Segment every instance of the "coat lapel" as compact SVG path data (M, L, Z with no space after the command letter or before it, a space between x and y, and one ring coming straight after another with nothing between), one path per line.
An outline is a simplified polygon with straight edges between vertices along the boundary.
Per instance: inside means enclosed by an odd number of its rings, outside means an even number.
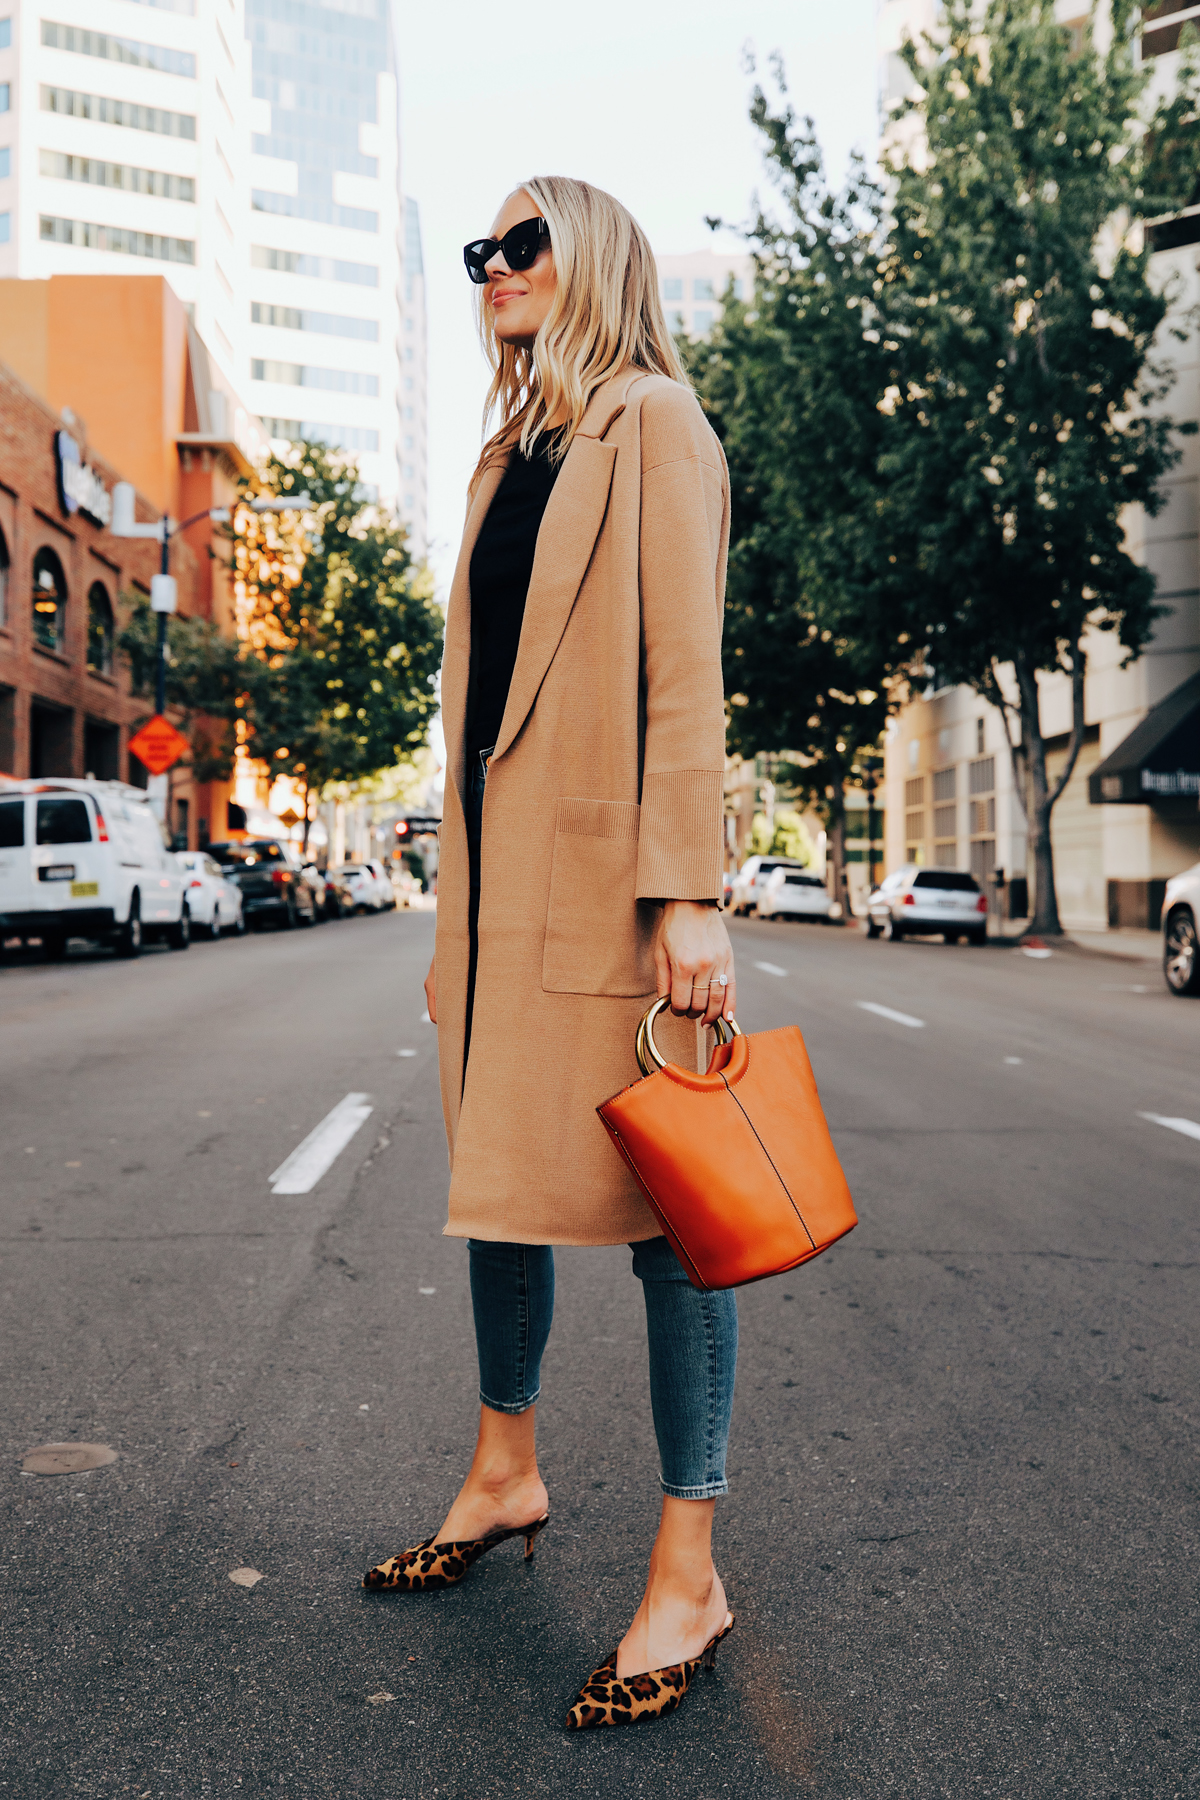
M498 759L512 744L525 722L560 642L585 575L607 508L617 448L602 441L605 430L624 408L628 389L642 372L629 369L608 382L593 396L558 476L542 520L524 614L518 654L495 753Z
M448 772L458 791L461 802L465 797L465 728L471 648L470 560L484 520L509 463L506 455L485 471L470 505L449 598L442 670L441 699Z

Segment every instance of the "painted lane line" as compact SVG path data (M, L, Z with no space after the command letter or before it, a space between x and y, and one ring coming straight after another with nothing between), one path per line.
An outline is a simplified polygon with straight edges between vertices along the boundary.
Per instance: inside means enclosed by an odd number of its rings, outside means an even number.
M1006 1056L1004 1059L1005 1064L1016 1066L1021 1064L1023 1059L1016 1056Z
M1148 1112L1140 1112L1138 1116L1148 1121L1180 1133L1200 1142L1200 1123L1184 1118L1163 1116Z
M350 1093L336 1105L269 1178L274 1193L288 1195L309 1193L373 1112L366 1093Z
M924 1020L873 1002L860 1001L856 1004L862 1009L895 1023L911 1028L923 1028L925 1024Z
M784 977L788 974L787 970L770 962L758 961L752 965L760 971L776 977Z

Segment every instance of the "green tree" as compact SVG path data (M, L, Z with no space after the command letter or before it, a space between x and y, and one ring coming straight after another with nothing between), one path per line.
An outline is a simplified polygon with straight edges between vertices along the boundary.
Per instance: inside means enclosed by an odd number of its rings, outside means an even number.
M894 156L888 239L881 247L865 364L893 363L881 396L878 484L888 503L880 547L903 573L896 614L940 682L966 682L1004 710L1020 789L1027 771L1036 882L1035 930L1059 932L1050 828L1052 810L1070 778L1084 735L1084 681L1089 634L1112 633L1132 657L1145 646L1157 614L1152 575L1125 550L1123 509L1137 502L1153 515L1162 503L1159 481L1178 458L1178 426L1162 411L1169 378L1154 349L1169 300L1152 282L1138 219L1173 211L1189 199L1196 180L1195 79L1187 65L1179 89L1148 108L1148 72L1133 65L1134 5L1111 0L1112 41L1102 51L1089 18L1079 45L1056 20L1052 0L989 0L982 16L972 0L946 0L937 37L904 51L921 98L910 102L909 152ZM1064 769L1050 783L1039 711L1039 675L1065 673L1072 686L1072 729Z
M323 445L306 443L269 462L254 478L253 491L282 496L303 492L311 496L304 516L257 514L238 507L228 534L243 628L251 652L266 672L254 687L247 710L247 747L253 756L302 781L307 796L334 783L359 783L408 758L424 743L437 702L434 684L441 657L442 615L432 600L429 574L413 565L402 529L362 490L353 460Z
M815 807L825 822L838 887L844 859L845 790L861 781L862 756L878 742L896 682L911 662L911 644L889 624L897 570L878 557L879 516L888 503L876 474L886 424L876 404L891 375L886 352L863 332L874 308L882 196L857 160L842 193L830 192L810 120L799 120L785 98L777 111L756 88L750 115L764 137L765 163L780 205L777 214L760 209L745 231L755 262L755 291L750 305L726 295L722 319L709 341L685 346L697 391L724 448L730 469L732 516L724 652L731 752L785 751L790 759L778 774L792 798ZM786 97L782 68L776 59L775 76Z

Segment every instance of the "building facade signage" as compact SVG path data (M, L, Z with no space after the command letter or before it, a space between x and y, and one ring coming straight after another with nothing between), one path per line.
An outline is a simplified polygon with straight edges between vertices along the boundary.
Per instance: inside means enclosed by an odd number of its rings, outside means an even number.
M69 516L78 512L99 526L109 526L112 516L112 502L110 494L93 468L82 461L78 445L69 431L61 430L54 435L55 462L60 504L63 512Z

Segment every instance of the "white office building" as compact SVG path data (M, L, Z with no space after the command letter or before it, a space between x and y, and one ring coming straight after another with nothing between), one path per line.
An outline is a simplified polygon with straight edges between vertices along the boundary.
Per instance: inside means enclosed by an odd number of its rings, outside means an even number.
M247 122L250 93L250 54L240 0L22 0L9 0L0 23L0 277L44 278L57 274L151 273L165 275L188 308L204 341L230 381L245 387L249 308L249 202Z
M400 385L400 482L399 511L410 527L413 552L419 558L425 556L428 540L428 503L427 480L428 448L427 332L426 292L419 210L416 200L406 197L404 204L403 304Z
M683 332L692 337L704 337L712 328L720 314L728 282L732 279L735 299L749 299L753 290L753 265L750 257L745 254L701 250L685 255L656 255L661 294L671 332Z

